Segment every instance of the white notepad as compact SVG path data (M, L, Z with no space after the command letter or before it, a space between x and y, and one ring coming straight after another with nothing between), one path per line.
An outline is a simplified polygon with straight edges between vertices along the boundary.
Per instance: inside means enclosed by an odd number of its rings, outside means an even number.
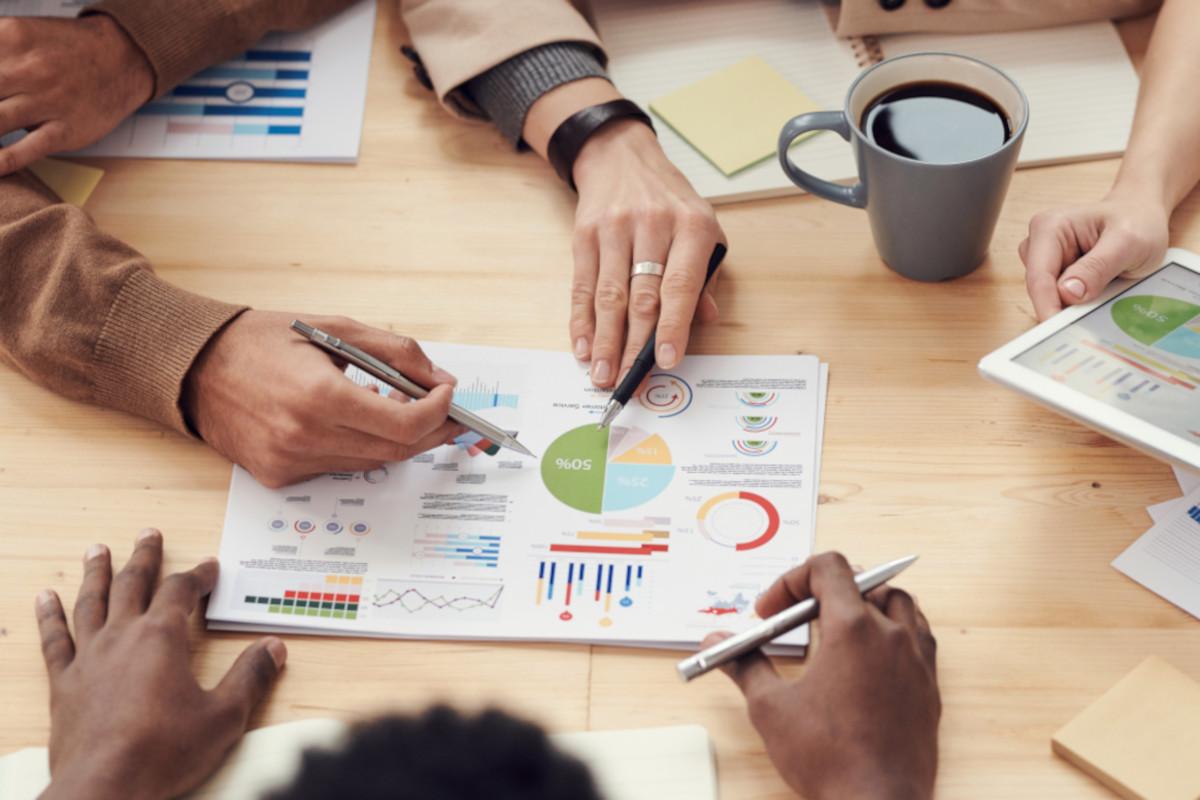
M979 35L909 35L847 40L835 38L820 0L668 0L649 5L635 0L592 0L599 30L610 57L610 72L619 89L643 105L748 57L759 56L825 109L841 109L849 86L861 69L879 58L926 50L952 51L981 58L1007 71L1025 91L1031 103L1031 117L1019 163L1024 166L1107 157L1123 152L1135 109L1138 79L1112 23L1100 22L1041 30ZM727 178L666 125L657 126L665 152L703 196L717 203L798 193L773 158ZM836 135L822 134L792 150L797 165L821 177L834 180L852 178L856 171L850 147Z
M634 730L572 733L552 735L555 744L588 764L605 800L716 800L718 795L712 748L707 731L699 725ZM266 792L286 784L298 770L304 749L312 747L336 747L346 733L346 724L334 720L316 719L282 724L250 732L218 773L196 791L188 795L188 800L258 800ZM0 798L7 800L33 800L47 787L50 777L46 748L28 748L0 758Z

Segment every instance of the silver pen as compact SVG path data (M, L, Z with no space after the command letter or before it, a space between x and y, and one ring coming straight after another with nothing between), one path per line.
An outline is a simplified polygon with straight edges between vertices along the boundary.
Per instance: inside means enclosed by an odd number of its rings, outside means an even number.
M738 658L769 643L776 638L819 617L819 602L814 598L808 598L756 624L750 628L697 653L678 663L677 670L683 680L688 681ZM855 576L855 583L861 593L865 594L890 580L917 560L917 555L911 555L860 573Z
M294 319L290 327L315 345L352 364L370 375L414 399L420 399L429 395L429 390L408 378L384 362L339 338ZM512 435L461 406L452 403L447 417L494 443L530 457L535 456Z

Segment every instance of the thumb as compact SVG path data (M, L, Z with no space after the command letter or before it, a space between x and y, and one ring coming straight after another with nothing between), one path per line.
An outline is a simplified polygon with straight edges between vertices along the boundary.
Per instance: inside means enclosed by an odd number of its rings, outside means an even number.
M745 698L749 700L776 687L782 680L769 658L759 650L755 650L721 667L722 671L738 686ZM702 641L701 648L708 648L728 638L733 634L726 632L718 632L709 635Z
M1100 237L1095 246L1064 270L1058 282L1059 295L1065 305L1077 304L1094 300L1115 279L1128 269L1138 266L1140 259L1135 242L1131 236L1106 230Z
M268 637L260 640L244 650L218 685L213 691L224 705L239 712L244 726L255 709L265 698L279 676L287 657L287 649L281 639Z

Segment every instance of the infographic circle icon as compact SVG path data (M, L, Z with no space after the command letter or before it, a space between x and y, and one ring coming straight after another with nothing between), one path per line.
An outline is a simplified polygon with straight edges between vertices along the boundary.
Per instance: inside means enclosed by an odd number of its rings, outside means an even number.
M673 417L683 413L692 404L693 394L690 385L682 378L673 374L660 372L652 374L647 380L646 391L638 398L641 405L661 418Z
M660 435L647 433L637 428L613 427L600 429L593 423L565 432L549 446L541 462L541 473L544 485L555 498L574 509L589 513L599 513L629 509L653 500L671 484L675 471L669 447Z
M316 525L312 520L303 518L295 521L293 527L296 532L302 534L308 534L314 532L316 529Z
M764 546L774 538L780 528L780 515L772 503L760 495L745 491L733 491L716 495L705 502L697 513L698 527L703 536L716 545L740 551L748 551Z
M767 407L773 405L778 398L778 393L770 391L739 391L737 394L738 400L744 405L757 408Z

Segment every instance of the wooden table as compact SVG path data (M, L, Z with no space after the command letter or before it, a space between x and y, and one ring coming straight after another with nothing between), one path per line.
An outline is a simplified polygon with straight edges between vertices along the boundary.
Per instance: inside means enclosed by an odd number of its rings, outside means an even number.
M873 250L863 213L807 197L739 204L718 209L733 250L719 288L722 322L696 332L693 349L702 353L812 352L832 363L817 544L869 564L913 550L923 557L902 583L919 597L938 635L943 698L941 797L1106 797L1101 787L1050 754L1050 734L1150 653L1159 654L1200 679L1200 624L1110 568L1109 562L1150 525L1142 507L1179 494L1166 467L982 380L974 368L979 357L1034 323L1016 250L1030 216L1043 207L1100 197L1111 182L1116 160L1017 172L993 243L991 261L971 277L942 286L908 282L884 269ZM566 349L572 197L534 156L515 154L492 130L451 120L416 82L395 47L405 33L391 2L383 2L376 37L361 158L358 167L114 160L88 207L102 227L142 249L168 280L192 290L265 308L343 314L425 339ZM230 470L227 462L202 446L134 418L65 401L0 367L0 752L48 740L47 692L32 610L34 594L47 585L73 599L86 545L106 541L123 562L137 529L152 524L166 532L169 568L186 567L218 549ZM414 710L438 698L470 706L496 702L562 731L701 722L716 740L723 798L789 797L749 725L738 692L720 676L683 687L673 675L676 654L601 647L406 642L290 637L288 671L256 725L312 716L354 717L390 709ZM213 684L252 636L202 633L197 624L194 663L204 682ZM1200 198L1193 194L1173 219L1171 243L1200 250ZM1125 25L1132 51L1143 52L1150 22Z

